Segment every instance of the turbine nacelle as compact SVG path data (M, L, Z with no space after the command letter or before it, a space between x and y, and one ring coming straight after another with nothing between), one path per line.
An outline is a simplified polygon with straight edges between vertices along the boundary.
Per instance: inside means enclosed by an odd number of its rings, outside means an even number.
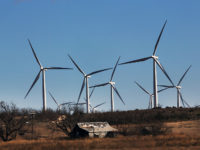
M90 96L92 95L89 95L89 90L88 77L89 79L92 75L108 70L112 69L110 68L108 68L94 71L88 74L85 74L83 71L73 59L69 54L68 56L72 62L78 70L84 77L80 92L78 97L77 104L79 103L80 98L83 91L84 87L86 87L86 97L87 97L86 99L87 103L86 108L87 106L87 113L91 112L90 111L89 105L90 103Z
M111 91L110 89L111 95L111 110L113 113L114 109L114 97L113 93L114 91L125 106L125 104L123 100L118 91L114 85L115 85L115 82L112 82L114 74L118 65L118 63L120 59L120 57L119 57L113 69L110 80L109 81L109 82L104 83L93 86L90 88L94 87L98 87L110 85Z
M43 67L42 65L40 68L40 70L45 71L49 70L48 69Z
M176 86L177 89L181 89L183 87L179 86Z
M158 56L153 55L152 58L156 60L158 60Z
M154 93L153 91L154 95L154 107L158 107L158 96L157 92L158 94L157 87L157 78L156 63L165 75L170 81L172 84L173 85L174 85L168 75L163 67L158 60L158 57L154 55L156 55L157 48L161 37L164 29L167 22L167 20L166 20L161 30L155 45L154 50L152 56L147 57L135 60L130 61L123 63L120 64L126 64L133 63L142 62L148 60L152 58L153 60L153 89ZM147 92L144 90L146 93L150 93L148 92ZM141 88L140 85L139 87Z
M115 85L115 82L110 81L109 84L114 85Z
M41 64L37 56L36 55L36 54L29 39L28 40L29 44L31 48L33 54L37 63L40 67L40 70L33 82L31 86L25 96L25 98L27 97L31 90L34 86L40 77L41 71L42 73L43 78L42 82L42 86L43 98L43 111L46 111L46 86L45 75L45 71L47 71L49 69L55 69L53 70L57 69L55 70L62 69L72 69L70 68L54 67L52 67L44 68Z
M91 78L90 74L88 77L87 75L84 77Z

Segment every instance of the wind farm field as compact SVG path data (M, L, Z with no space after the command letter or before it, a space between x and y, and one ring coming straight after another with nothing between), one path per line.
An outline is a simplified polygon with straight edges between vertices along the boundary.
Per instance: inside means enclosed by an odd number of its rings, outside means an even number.
M169 149L200 149L200 134L199 136L200 128L200 120L195 121L189 121L175 122L165 123L173 130L170 134L154 136L150 135L144 136L133 135L129 136L118 135L117 137L113 138L95 138L77 139L75 140L56 137L53 139L44 138L40 138L36 140L25 140L20 138L14 141L9 142L5 143L0 143L1 150L40 150L44 149L49 150L62 150L66 149L73 150L77 149L90 150L109 149L107 150L118 149L128 150L131 149L164 149L162 150Z
M107 150L189 150L200 150L200 68L200 18L200 1L184 1L130 0L123 1L117 0L42 0L0 0L0 16L1 20L0 29L0 139L0 150Z
M143 149L141 150L150 149L161 149L165 150L170 149L200 149L200 127L199 108L193 108L187 109L183 108L178 109L174 108L164 108L166 109L148 110L138 110L126 112L116 112L95 113L88 116L85 114L84 119L91 121L96 118L108 120L113 128L118 129L118 134L116 137L98 138L83 138L73 139L66 135L62 130L53 127L52 122L53 118L57 118L52 115L47 114L50 119L36 116L34 123L33 130L34 128L33 136L30 131L23 135L18 135L14 140L7 142L0 141L0 150L43 150L43 149L50 150L62 150L66 149L73 150L79 149L86 150L97 150L106 149L110 150L119 149L127 150L132 149ZM149 129L147 128L152 127L152 133L148 133L145 129ZM122 119L114 119L116 114L119 118L123 116L124 120ZM154 116L154 118L147 117L149 115ZM130 120L131 117L134 120ZM174 115L174 117L170 116ZM111 114L113 117L112 119ZM126 120L127 122L123 121Z

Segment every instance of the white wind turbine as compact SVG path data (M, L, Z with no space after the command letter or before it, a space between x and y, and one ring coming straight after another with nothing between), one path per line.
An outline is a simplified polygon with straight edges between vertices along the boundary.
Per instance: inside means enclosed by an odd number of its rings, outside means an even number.
M54 97L51 92L48 92L51 97L57 106L57 110L59 110L60 111L62 107L62 106L66 105L70 105L74 103L72 102L67 102L59 104Z
M93 107L91 104L89 104L90 108L90 112L94 113L96 109L97 108L106 103L104 102L102 103L101 103ZM89 96L90 99L95 89L95 87L94 87L91 92ZM86 98L84 98L86 102L87 104L87 102Z
M190 70L191 66L191 64L189 67L182 76L179 81L177 85L170 86L166 85L160 85L158 86L169 88L176 88L177 90L177 108L181 107L180 106L180 99L182 102L182 104L185 108L185 104L189 107L191 106L184 100L182 95L180 91L182 87L180 86L184 78L189 70Z
M101 103L93 107L90 103L90 108L92 113L95 113L96 109L96 108L100 107L100 106L105 104L107 102L102 102L104 103Z
M41 64L38 58L37 57L35 52L29 39L28 40L29 44L32 50L34 56L37 62L40 67L40 70L32 84L30 88L25 96L25 98L26 98L33 87L40 77L41 72L42 74L42 86L43 102L43 111L46 111L46 85L45 76L45 72L48 70L55 70L66 69L70 69L70 70L73 68L69 68L55 67L48 67L44 68Z
M118 91L114 85L115 85L115 82L112 81L114 74L116 70L116 68L120 59L120 57L119 57L116 63L112 73L111 76L111 77L110 81L105 83L92 86L89 88L99 87L103 86L110 85L111 95L111 110L113 113L114 109L114 104L113 89L115 92L118 96L124 105L126 104L124 102Z
M149 104L148 109L152 109L153 107L153 98L154 94L150 94L150 92L149 92L144 88L137 82L135 80L136 85L140 88L147 94L148 94L150 98L149 99ZM159 93L169 88L167 86L166 88L159 90L158 93Z
M87 113L90 113L89 105L90 103L89 97L90 99L89 94L89 87L88 78L92 77L90 76L104 71L106 71L111 69L113 68L108 68L95 71L88 74L85 74L81 69L72 58L70 55L68 55L73 64L74 64L79 71L84 77L80 92L78 97L77 104L78 104L83 90L86 85L86 99L87 103L86 105Z
M157 64L168 79L171 83L173 85L174 85L173 83L169 77L165 70L161 64L158 60L158 56L155 55L157 50L157 47L159 42L164 29L167 22L166 20L162 28L156 43L154 49L153 55L151 56L139 59L126 62L118 64L120 65L133 63L145 61L151 59L153 59L153 88L154 92L153 90L154 96L154 107L158 107L158 96L157 81L157 75L156 64Z

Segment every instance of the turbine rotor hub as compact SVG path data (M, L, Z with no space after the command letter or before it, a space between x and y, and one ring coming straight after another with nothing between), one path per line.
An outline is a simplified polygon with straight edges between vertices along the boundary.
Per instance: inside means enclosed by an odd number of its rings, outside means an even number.
M181 89L183 87L179 86L176 86L177 89Z
M115 85L115 82L110 81L109 84L114 85Z
M158 56L153 55L152 58L157 60L158 58Z

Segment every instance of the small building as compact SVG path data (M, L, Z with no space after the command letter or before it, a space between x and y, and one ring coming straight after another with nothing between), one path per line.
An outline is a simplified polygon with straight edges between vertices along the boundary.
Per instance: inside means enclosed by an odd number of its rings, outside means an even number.
M118 130L112 127L107 123L109 122L83 122L81 123L77 123L76 125L70 134L71 136L71 137L75 138L84 137L91 137L89 138L96 137L102 138L105 137L114 137L117 133Z

